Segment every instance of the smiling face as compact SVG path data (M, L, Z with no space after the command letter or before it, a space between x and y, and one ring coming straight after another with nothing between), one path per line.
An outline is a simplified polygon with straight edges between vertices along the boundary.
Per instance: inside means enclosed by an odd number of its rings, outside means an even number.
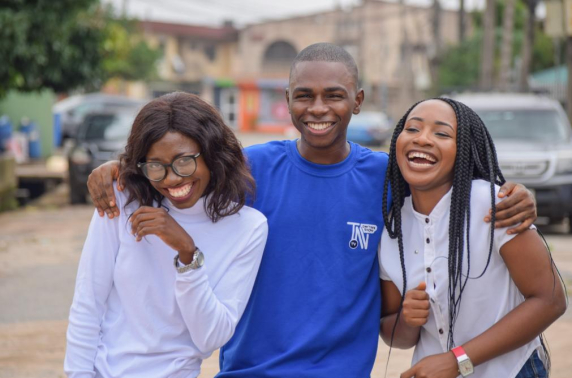
M210 172L204 161L203 157L201 155L196 159L197 167L194 173L188 177L183 177L179 176L173 172L172 168L167 168L167 174L165 178L158 182L149 181L152 186L161 194L172 202L174 206L180 209L189 208L195 205L202 196L208 186L210 179ZM164 164L169 164L176 158L183 156L194 155L200 152L200 147L196 141L178 132L168 132L150 147L146 155L146 162L158 162Z
M300 152L306 159L318 162L320 154L343 154L342 160L347 154L346 131L352 114L358 114L364 97L362 89L358 91L354 76L344 64L339 62L303 61L296 64L292 71L286 97L293 124L301 134Z
M457 120L453 108L448 104L439 100L429 100L421 103L414 108L408 116L405 125L396 142L396 159L401 172L405 180L410 186L411 190L427 191L437 189L445 193L449 190L452 185L457 147L456 141L457 129Z

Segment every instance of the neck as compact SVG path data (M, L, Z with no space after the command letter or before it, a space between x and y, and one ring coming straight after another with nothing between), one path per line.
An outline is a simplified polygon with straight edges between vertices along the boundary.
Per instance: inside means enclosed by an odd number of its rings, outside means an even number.
M452 186L452 183L448 182L447 183L427 190L410 187L413 204L414 209L419 213L425 215L429 215L442 198L445 196Z
M344 140L343 144L326 148L317 148L307 144L300 139L297 140L297 147L298 151L303 158L315 164L330 165L338 163L344 160L349 154L351 150L349 143Z

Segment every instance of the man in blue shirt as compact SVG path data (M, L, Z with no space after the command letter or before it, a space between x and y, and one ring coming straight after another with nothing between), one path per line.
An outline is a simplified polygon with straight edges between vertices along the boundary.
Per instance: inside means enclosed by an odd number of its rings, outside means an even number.
M346 131L352 114L358 114L364 99L364 91L358 87L358 71L354 60L343 48L320 42L301 51L292 64L286 98L293 123L302 136L299 140L275 142L250 147L245 149L257 186L257 194L253 205L268 218L269 236L256 282L247 307L232 338L220 351L220 378L297 377L369 377L376 355L381 309L377 252L383 225L381 204L387 159L386 153L374 152L346 140ZM89 186L99 212L118 213L118 209L109 206L110 193L103 188L116 173L118 167L116 163L92 172ZM527 191L519 187L504 206L508 211L496 213L513 225L528 217L533 222L535 210ZM514 190L514 183L504 187L506 194Z

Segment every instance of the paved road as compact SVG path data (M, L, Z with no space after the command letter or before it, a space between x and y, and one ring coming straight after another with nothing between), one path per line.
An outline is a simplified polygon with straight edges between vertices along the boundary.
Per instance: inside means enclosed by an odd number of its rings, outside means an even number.
M67 190L63 185L32 207L0 215L0 378L44 378L63 377L62 364L65 347L65 333L69 308L72 298L77 264L93 210L91 206L67 206ZM572 369L572 360L568 357L572 347L572 315L570 309L567 314L552 326L547 333L553 357L553 378L568 378ZM553 251L554 258L559 266L570 290L572 286L572 236L562 234L563 229L553 229L547 239ZM394 350L391 355L387 377L395 377L409 365L411 351ZM381 344L372 378L384 377L388 348ZM203 366L201 377L213 377L217 370L217 354L215 353ZM256 135L242 140L247 145L261 141Z

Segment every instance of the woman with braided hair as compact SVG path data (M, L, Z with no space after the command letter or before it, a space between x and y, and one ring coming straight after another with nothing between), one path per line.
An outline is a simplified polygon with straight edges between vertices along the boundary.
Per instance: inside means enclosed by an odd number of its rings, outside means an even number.
M384 217L386 228L382 237L379 256L381 268L383 307L381 336L387 344L400 348L415 347L412 367L402 374L402 378L475 376L485 378L546 377L550 363L540 334L566 310L566 301L563 288L557 278L558 272L539 234L532 228L517 235L507 233L507 228L495 228L495 204L499 187L505 182L498 165L494 144L482 121L475 112L463 104L450 99L440 98L421 102L412 107L397 124L391 143L383 200ZM481 220L488 217L492 218L490 226Z

